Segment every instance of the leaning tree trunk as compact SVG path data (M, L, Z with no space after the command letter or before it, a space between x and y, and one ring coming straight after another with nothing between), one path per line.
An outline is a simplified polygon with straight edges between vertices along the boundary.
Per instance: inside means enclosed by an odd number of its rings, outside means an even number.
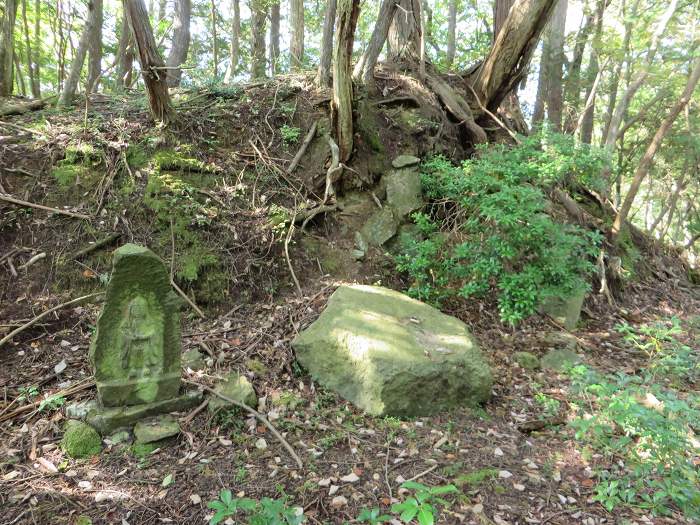
M355 66L353 74L356 81L361 82L369 86L373 86L374 80L373 73L379 56L387 40L391 25L396 13L398 0L383 0L381 5L373 32L369 41L363 53L358 60Z
M279 66L280 48L280 21L281 17L280 12L280 1L275 1L270 6L270 48L269 53L270 71L273 76L277 74Z
M654 157L669 130L677 117L690 101L694 90L700 79L700 57L694 60L693 67L682 95L674 105L656 132L638 166L629 189L620 209L615 218L611 231L611 238L616 242L625 223L634 200L640 188L652 165Z
M326 3L326 10L324 18L321 46L321 51L317 78L317 82L320 87L331 87L331 66L333 50L333 36L336 13L336 0L328 0Z
M182 71L180 68L185 62L188 55L190 39L191 0L176 0L173 19L173 37L171 49L166 62L168 68L166 72L167 85L171 87L175 87L179 86L182 76Z
M481 104L492 111L496 110L504 99L522 79L525 74L533 52L540 36L556 4L556 0L516 0L501 30L498 35L490 52L475 74L473 88Z
M290 0L290 26L291 30L290 41L290 69L293 71L299 71L303 68L304 52L304 9L303 0Z
M16 0L5 0L5 6L0 37L0 97L6 97L11 95L13 90L14 66L13 62L14 52L14 29L17 11L17 7Z
M396 0L397 8L390 25L388 33L388 59L393 62L408 61L406 62L416 63L420 60L421 54L421 44L422 40L421 5L420 0Z
M548 109L547 113L549 122L553 130L561 133L562 125L563 99L563 66L565 58L564 51L564 43L566 19L568 0L558 0L549 25L549 32L548 37L550 45L550 57L547 78L548 78L547 103Z
M250 0L249 5L251 12L251 77L253 80L265 77L266 66L265 45L266 19L266 0Z
M355 31L360 9L360 0L338 0L336 18L336 37L334 45L333 62L333 96L331 105L332 123L340 155L339 158L340 162L347 162L352 153L353 148L352 81L352 54Z
M166 125L174 120L175 114L170 99L163 60L159 54L145 6L143 0L124 0L128 21L135 39L141 70L149 101L152 116L155 121Z
M92 0L94 8L94 22L91 29L92 29L88 46L89 48L87 87L86 92L91 93L96 91L98 87L99 79L101 75L101 64L103 55L102 42L102 28L104 16L103 0Z
M88 50L90 41L93 31L93 26L95 23L95 11L93 2L88 2L88 13L85 25L79 41L78 47L71 63L70 72L65 84L59 100L59 105L66 106L72 103L80 79L81 73Z
M121 25L117 53L117 63L116 84L118 89L123 89L131 85L131 80L133 68L134 53L133 52L133 37L127 19L126 11L124 9Z
M449 0L448 7L448 16L447 39L446 64L448 68L451 68L454 62L456 51L456 33L457 11L457 0Z
M231 10L232 14L231 25L231 39L229 49L229 63L224 78L224 83L229 84L235 75L238 66L240 45L240 5L239 0L231 0Z

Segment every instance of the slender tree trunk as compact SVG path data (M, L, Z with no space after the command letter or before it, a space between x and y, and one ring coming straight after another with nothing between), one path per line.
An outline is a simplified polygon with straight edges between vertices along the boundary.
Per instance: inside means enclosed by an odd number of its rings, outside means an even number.
M229 84L236 73L239 59L240 39L240 5L239 0L231 0L231 10L232 14L231 25L231 38L229 50L229 64L226 71L224 79L224 83Z
M265 77L266 65L265 44L266 22L266 4L265 0L249 0L249 6L252 14L251 19L251 79L260 79Z
M449 0L448 5L448 18L447 37L447 41L446 64L448 68L451 68L454 62L456 51L456 33L457 11L457 0Z
M215 79L218 77L218 65L219 59L218 46L217 23L217 16L216 5L215 0L210 0L210 18L212 38L212 43L213 65L212 69L213 71L213 75Z
M41 21L41 0L35 0L34 17L34 41L33 58L34 62L33 67L35 84L33 87L33 95L36 99L41 97L41 70L40 66L42 54L41 52L42 48Z
M24 30L25 48L27 65L27 69L32 95L35 99L40 97L39 79L36 77L35 66L36 62L33 56L29 30L29 26L27 17L26 6L28 0L22 0L22 15Z
M355 31L360 9L360 0L338 0L337 7L336 37L334 45L333 62L333 95L331 107L332 121L336 140L340 153L340 162L346 162L352 154L353 146L353 127L352 104L353 100L352 85L352 54Z
M562 126L563 98L563 64L565 59L564 50L564 43L567 7L568 7L568 0L558 0L550 21L548 32L548 37L550 44L550 59L548 65L548 88L547 117L552 129L557 132L561 132Z
M270 69L272 76L276 75L279 69L280 45L280 21L281 17L280 12L280 4L278 0L270 5Z
M369 86L373 85L374 79L373 75L377 60L387 40L391 25L397 10L397 0L383 0L378 15L370 40L355 66L353 74L356 81L361 82Z
M509 14L511 8L515 0L495 0L494 5L494 41L504 24Z
M101 65L103 53L102 44L102 28L104 16L103 0L91 0L93 4L94 14L94 22L91 27L91 33L89 39L89 50L87 87L86 92L91 93L97 91L99 79L101 72Z
M304 55L304 9L303 0L290 0L290 27L291 31L290 40L290 69L293 71L299 71L303 69Z
M580 137L581 142L591 145L593 131L597 88L599 80L600 67L598 54L601 44L603 25L603 16L607 4L606 0L598 0L596 10L594 21L595 31L590 53L589 63L586 75L586 105L582 113L579 117Z
M72 103L79 83L82 70L88 50L95 22L95 12L94 3L88 2L88 12L84 28L80 38L78 46L71 63L70 72L68 78L65 83L59 101L59 105L66 106Z
M324 18L321 47L321 52L318 71L317 82L320 87L329 87L332 85L331 76L331 66L333 50L333 36L336 13L336 0L327 0Z
M491 111L495 111L504 99L518 84L524 75L540 36L555 6L556 0L516 0L488 55L477 71L473 83L473 88L481 103Z
M538 82L535 101L533 111L532 122L534 128L543 122L545 115L545 102L547 95L547 77L549 58L549 46L548 39L545 38L542 45L542 50L539 67L538 78Z
M22 73L19 57L17 53L13 53L13 58L14 66L16 70L15 78L17 83L17 88L19 92L23 97L27 97L27 91L25 82L24 77Z
M421 29L421 7L420 0L397 0L396 3L398 7L392 20L389 28L388 37L389 48L388 57L390 61L396 62L405 61L415 63L420 61L422 36Z
M665 228L662 231L662 236L664 231L667 231L669 227L679 199L680 195L686 186L685 177L685 170L675 182L675 186L673 192L659 214L649 227L648 231L651 235L661 223L668 212L668 217ZM689 163L685 162L685 169L687 169Z
M630 209L639 190L652 165L654 157L664 139L677 117L689 102L700 77L700 58L696 58L693 64L693 68L681 97L674 105L656 132L645 153L636 171L624 201L614 221L611 232L612 239L616 241L621 230L627 219Z
M566 133L572 133L580 111L581 71L583 58L586 46L594 25L595 17L593 13L587 15L580 30L577 34L574 48L573 57L568 69L565 84L565 99L569 108L565 120L564 128Z
M133 38L126 15L126 11L123 10L120 29L117 56L117 72L115 81L118 89L123 89L131 84L131 79L133 67L134 54L133 49Z
M124 0L127 18L135 40L142 74L148 97L152 116L155 121L167 125L175 119L175 114L170 99L163 61L159 54L144 2L140 0Z
M14 29L17 11L16 0L5 0L5 5L0 36L0 97L6 97L12 94L14 80L14 76L13 72L14 68L13 60L14 56Z
M189 50L190 40L191 0L175 0L175 6L173 20L173 36L171 49L166 61L167 69L166 73L167 85L171 87L176 87L180 85L182 74L182 70L178 68L186 62Z
M159 22L165 19L166 17L166 0L159 0L158 9L158 13L157 22Z

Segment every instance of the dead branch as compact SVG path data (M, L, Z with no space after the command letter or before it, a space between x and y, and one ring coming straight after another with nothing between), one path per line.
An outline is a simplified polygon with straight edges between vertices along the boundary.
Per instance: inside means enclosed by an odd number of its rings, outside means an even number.
M330 135L327 135L327 140L330 146L332 159L331 164L326 174L323 204L327 202L329 197L335 194L333 187L333 183L337 181L342 173L343 167L340 163L340 154L338 145Z
M245 410L252 415L267 427L275 437L284 447L290 454L297 464L300 469L302 469L303 465L302 461L291 446L274 426L269 421L266 417L256 410L241 402L224 395L205 385L185 379L184 382L197 386L227 402Z
M0 193L0 200L22 206L34 208L68 216L85 220L91 220L90 216L83 214L59 209L45 206L15 198L5 193Z
M45 252L41 252L37 254L36 254L29 259L26 263L22 264L19 268L25 270L38 261L43 259L47 257Z
M98 296L103 294L103 292L98 292L96 293L88 294L58 305L42 313L8 334L7 336L0 340L0 347L12 339L16 335L29 328L42 319L52 313L58 310Z
M412 102L416 107L421 106L419 102L414 96L408 95L401 95L397 96L391 97L373 102L374 106L397 104L395 103Z
M206 317L202 310L190 299L180 287L176 284L174 280L171 279L171 284L176 291L202 319L205 319Z
M295 216L294 224L302 223L301 230L304 230L308 222L318 215L322 213L327 213L338 209L337 203L332 205L321 205L311 209L305 210L300 210Z
M110 244L120 238L122 234L119 232L115 232L97 241L92 244L73 253L70 257L70 259L79 259L101 248Z
M29 102L10 104L0 107L0 117L23 114L24 113L41 109L45 107L48 102L56 96L52 96L45 99L34 100Z
M93 377L89 377L79 383L58 391L51 397L56 397L60 396L66 398L95 386L95 382ZM41 404L43 400L41 400L22 406L10 412L0 415L0 423L6 421L11 420L18 416L30 411L37 410Z
M312 124L303 142L294 157L286 171L288 175L291 174L297 166L315 135L318 123L318 120L315 120Z
M515 132L511 130L508 126L492 112L487 109L482 103L478 96L474 90L468 82L466 82L467 87L469 88L473 95L475 100L479 106L481 110L491 117L495 122L509 134L518 145L523 144L517 136Z

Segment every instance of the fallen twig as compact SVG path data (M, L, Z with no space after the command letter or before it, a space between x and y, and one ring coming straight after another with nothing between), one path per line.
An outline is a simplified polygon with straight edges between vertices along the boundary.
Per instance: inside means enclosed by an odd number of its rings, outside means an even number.
M331 164L326 173L324 197L323 204L327 202L329 197L335 194L333 187L333 183L339 178L342 173L343 167L340 163L339 154L339 148L337 144L331 136L327 134L327 140L331 150L331 158L332 156Z
M26 269L38 261L43 259L47 257L45 252L41 252L37 254L36 254L30 258L27 262L18 267L20 268L18 269Z
M103 292L98 292L96 293L88 294L58 305L42 313L16 329L0 340L0 347L1 347L15 336L33 325L48 315L58 310L98 296L103 294Z
M76 384L60 390L50 396L55 397L60 396L66 398L75 394L91 388L96 385L93 377L90 377ZM11 412L0 415L0 422L11 420L18 416L30 411L37 410L38 408L44 400L44 399L19 407Z
M284 447L290 454L297 464L300 469L302 469L303 465L302 461L291 446L273 425L269 421L266 417L256 410L245 404L222 394L207 386L196 382L184 379L184 382L197 386L227 402L239 407L245 410L252 415L267 427L275 437Z
M295 170L301 159L305 153L310 143L315 135L318 123L318 120L313 122L313 123L299 149L295 155L286 171L289 175Z
M339 208L337 204L331 205L321 205L311 209L305 210L300 210L295 216L294 222L297 223L302 222L301 230L304 230L308 222L319 214L334 211Z
M302 289L294 271L289 254L289 244L294 232L297 212L295 206L295 213L293 218L290 223L288 231L285 239L284 248L286 261L289 269L297 290L299 297L303 295Z
M514 132L492 112L485 107L472 87L468 82L465 83L472 93L475 99L481 110L487 114L501 127L509 134L518 145L523 144Z
M79 259L101 248L110 244L120 238L122 234L120 232L112 233L105 237L84 248L80 249L70 256L71 259Z
M22 206L34 208L52 212L72 217L87 220L91 220L90 216L83 214L49 207L15 198L7 194L0 193L0 200L8 202Z
M205 319L206 317L202 310L190 299L180 287L176 284L174 280L171 279L171 284L178 293L192 308L202 319Z
M439 464L436 464L431 467L420 473L407 480L408 481L415 481L428 474L438 468Z

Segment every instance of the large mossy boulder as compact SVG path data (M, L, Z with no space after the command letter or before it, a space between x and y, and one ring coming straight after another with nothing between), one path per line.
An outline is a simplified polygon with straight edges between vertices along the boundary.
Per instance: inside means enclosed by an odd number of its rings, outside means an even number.
M464 323L401 293L377 286L352 285L339 287L329 300L326 308L317 321L301 333L292 343L299 361L321 385L334 391L372 415L425 416L458 406L472 406L489 399L493 379L490 369Z

